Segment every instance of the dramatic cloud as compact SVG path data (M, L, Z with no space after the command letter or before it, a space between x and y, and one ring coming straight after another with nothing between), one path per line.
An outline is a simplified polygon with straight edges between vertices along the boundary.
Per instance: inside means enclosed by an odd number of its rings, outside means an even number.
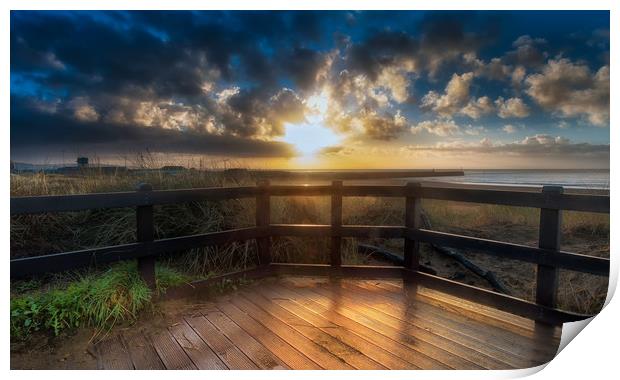
M503 97L499 97L495 102L498 112L498 116L503 119L510 118L523 118L528 117L530 113L529 107L524 103L522 99L518 98L511 98L506 100L505 101Z
M473 119L478 119L482 116L492 113L494 109L493 103L489 97L485 96L479 98L475 100L472 99L467 105L460 110L460 113L464 114Z
M609 66L603 66L597 72L592 72L587 65L575 63L568 59L559 59L557 60L550 60L541 73L529 75L525 80L528 86L527 93L540 105L546 109L557 113L563 117L585 116L592 124L602 126L607 124L609 120L610 85L609 76Z
M493 142L489 139L485 138L477 142L470 143L459 141L448 143L440 143L430 146L409 146L407 150L416 151L438 151L468 153L466 152L492 154L496 153L525 156L529 155L552 156L601 156L605 157L609 155L609 145L600 144L578 143L573 143L568 139L564 137L540 134L527 137L522 140L509 143Z
M522 35L516 39L513 43L514 50L507 53L505 59L507 62L525 66L538 66L543 64L546 59L548 54L542 50L547 42L544 38L533 38L528 35Z
M460 132L460 128L453 120L449 119L439 119L431 121L424 121L417 124L411 127L411 132L416 134L424 130L428 133L443 137L457 134Z
M448 83L443 94L439 94L434 91L431 91L422 98L422 107L433 111L442 116L452 116L464 106L465 106L469 99L469 91L474 76L472 72L468 72L460 75L454 74Z
M429 144L454 144L456 139L482 139L517 131L505 124L518 117L520 128L542 135L559 122L582 127L609 125L609 18L605 11L588 15L588 24L577 38L573 14L556 14L557 23L531 31L528 22L540 13L467 12L207 11L160 11L50 12L15 11L11 13L11 152L44 152L55 149L103 153L142 149L183 154L214 154L235 157L289 157L303 153L303 138L297 147L286 144L289 132L300 126L338 136L324 145L346 140L362 142L355 152L387 146L403 146L417 140ZM319 154L323 156L353 156L353 150L327 146ZM591 128L594 141L608 141L607 128ZM573 127L564 130L568 138L581 139Z

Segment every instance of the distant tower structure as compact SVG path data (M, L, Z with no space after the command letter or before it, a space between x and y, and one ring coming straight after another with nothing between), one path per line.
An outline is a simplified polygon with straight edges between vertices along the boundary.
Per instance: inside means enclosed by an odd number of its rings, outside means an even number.
M88 157L78 157L77 160L77 164L78 168L84 168L88 167L89 162L88 161Z

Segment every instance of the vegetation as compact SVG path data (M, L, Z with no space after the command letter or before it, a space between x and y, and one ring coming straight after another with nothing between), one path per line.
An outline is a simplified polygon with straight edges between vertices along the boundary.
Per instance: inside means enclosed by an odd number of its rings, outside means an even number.
M51 331L56 335L67 329L88 326L95 327L97 334L110 328L120 321L133 321L141 310L148 309L151 305L152 292L140 278L135 261L117 263L101 273L78 274L75 280L62 284L55 283L46 289L35 289L22 294L17 294L11 298L11 337L18 339L26 338L34 331L47 330ZM156 269L157 279L157 291L162 293L166 289L189 281L188 277L167 267L158 265ZM17 283L17 287L23 289L32 285L31 283L21 284Z
M34 331L46 330L57 334L66 329L78 326L93 326L100 333L121 320L134 320L139 312L150 309L152 294L137 275L135 262L116 264L106 269L78 274L68 273L12 283L11 310L11 335L16 338L24 338ZM135 211L130 208L40 215L15 216L11 218L11 258L21 257L100 246L135 242ZM156 189L251 185L257 181L248 172L218 173L199 171L183 171L173 174L156 171L124 172L112 175L94 172L74 177L37 173L11 176L11 195L68 194L134 190L137 183L148 182ZM533 209L424 200L423 206L434 229L467 235L532 245L537 244L538 210ZM254 200L248 199L217 202L196 202L155 207L156 238L174 237L249 226L254 224ZM256 260L256 251L253 241L172 253L157 260L158 291L192 280L253 266ZM565 212L563 223L563 250L609 257L609 215ZM560 275L559 307L580 312L597 312L602 305L606 294L607 279L564 271ZM344 224L401 225L404 218L404 200L380 198L345 198L343 202ZM330 202L328 197L275 197L272 201L272 222L277 223L329 223ZM517 297L533 299L534 267L524 263L501 260L474 252L467 252L470 258L480 265L495 272ZM273 252L276 260L284 262L322 263L328 261L329 239L279 238L274 240ZM458 280L463 268L441 261L429 247L423 246L423 260L437 270L440 275ZM344 263L361 264L371 259L357 254L357 239L345 239L343 254ZM398 252L402 252L402 242L369 238L365 242Z

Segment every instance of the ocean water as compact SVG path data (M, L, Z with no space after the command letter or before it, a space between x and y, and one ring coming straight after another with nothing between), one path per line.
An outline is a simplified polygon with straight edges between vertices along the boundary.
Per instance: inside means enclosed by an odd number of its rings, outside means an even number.
M595 170L464 170L464 176L450 177L439 177L417 178L426 181L434 181L464 183L476 183L506 185L559 185L567 187L571 187L587 189L609 189L610 185L610 177L609 170L600 170Z

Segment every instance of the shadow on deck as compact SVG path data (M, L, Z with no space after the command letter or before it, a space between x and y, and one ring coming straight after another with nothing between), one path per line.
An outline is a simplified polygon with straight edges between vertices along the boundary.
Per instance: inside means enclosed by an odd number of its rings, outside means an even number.
M560 342L561 329L471 302L419 285L404 284L402 280L391 279L371 280L287 276L260 280L233 293L218 297L198 310L178 318L176 322L161 330L147 333L139 329L133 329L113 335L96 346L98 367L103 369L505 369L533 367L548 362L554 357Z

